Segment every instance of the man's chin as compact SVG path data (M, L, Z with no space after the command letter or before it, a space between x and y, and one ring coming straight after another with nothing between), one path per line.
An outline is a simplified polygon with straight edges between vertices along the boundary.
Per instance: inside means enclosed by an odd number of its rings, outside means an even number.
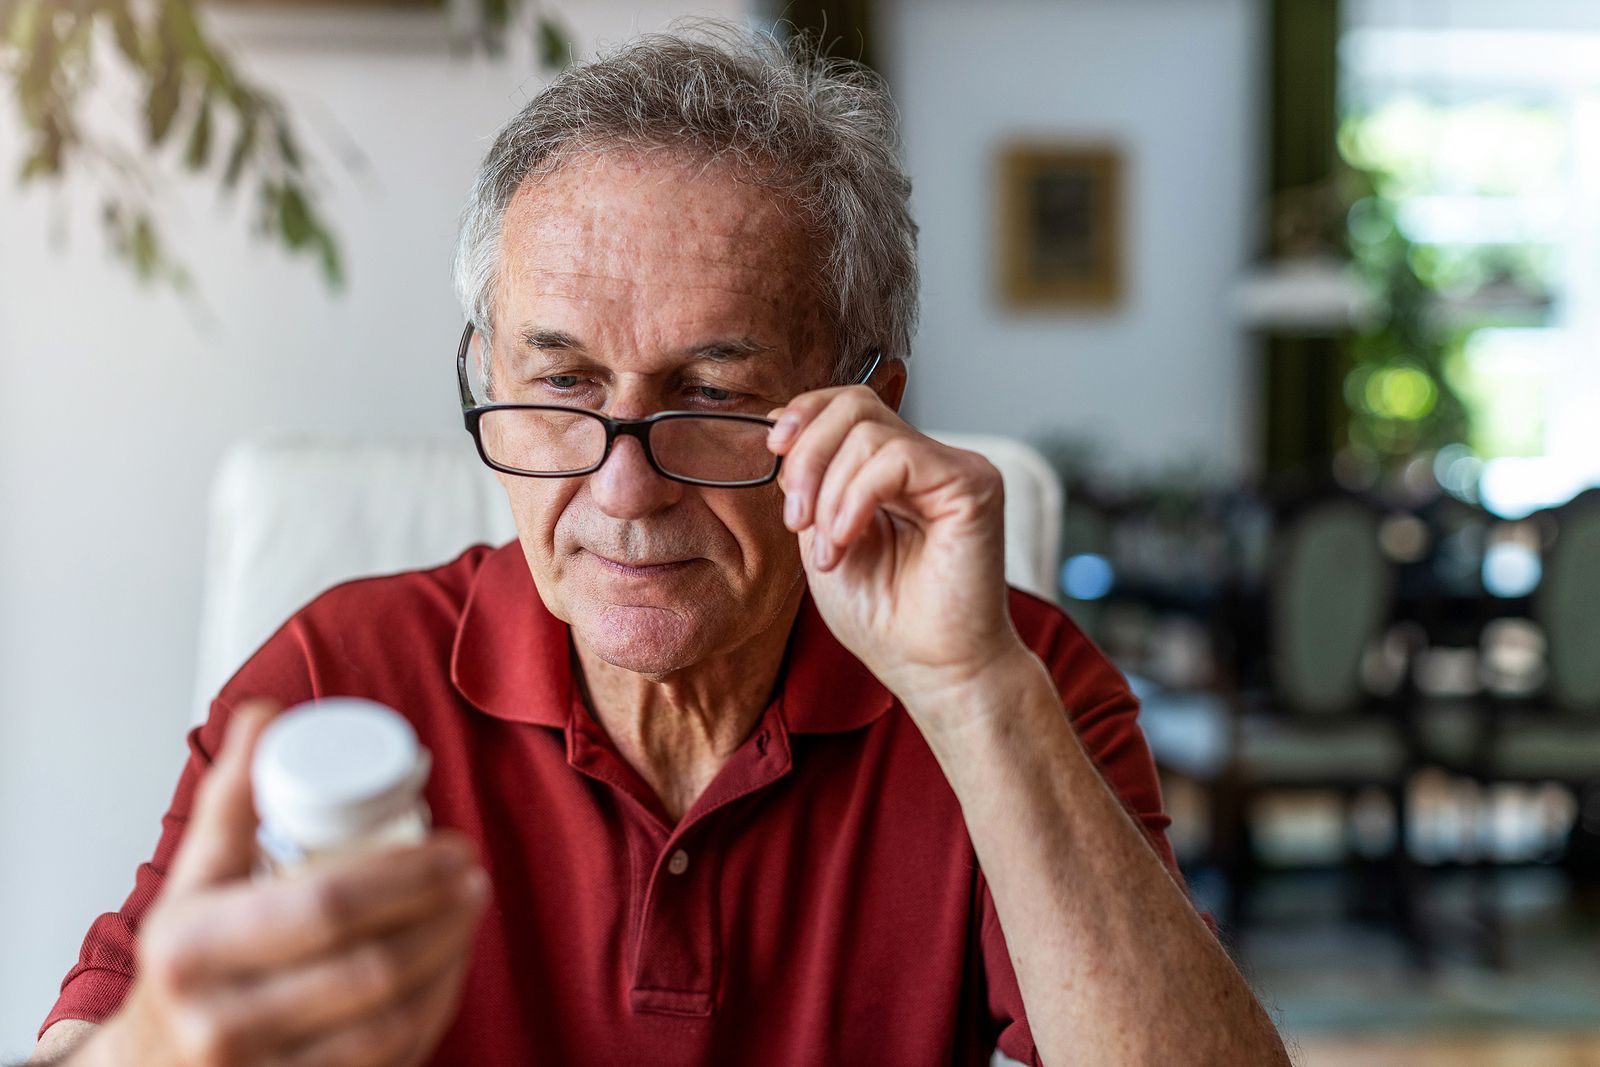
M700 613L666 607L609 604L600 607L587 617L574 620L574 628L589 651L613 666L645 675L663 676L691 665L705 656L713 642Z

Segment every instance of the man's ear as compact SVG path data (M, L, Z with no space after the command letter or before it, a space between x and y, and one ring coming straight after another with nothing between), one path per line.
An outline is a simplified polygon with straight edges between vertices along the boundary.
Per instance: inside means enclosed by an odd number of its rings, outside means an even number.
M885 404L898 413L900 409L908 379L907 367L903 360L895 359L887 361L875 376L877 381L874 387Z

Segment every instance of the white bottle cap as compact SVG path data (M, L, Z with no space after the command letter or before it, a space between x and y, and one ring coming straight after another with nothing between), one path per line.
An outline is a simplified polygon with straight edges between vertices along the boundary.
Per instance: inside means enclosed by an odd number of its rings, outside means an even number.
M353 841L416 804L432 760L403 716L378 702L353 698L331 698L299 705L282 713L265 728L252 759L252 785L263 833L307 850L333 848Z

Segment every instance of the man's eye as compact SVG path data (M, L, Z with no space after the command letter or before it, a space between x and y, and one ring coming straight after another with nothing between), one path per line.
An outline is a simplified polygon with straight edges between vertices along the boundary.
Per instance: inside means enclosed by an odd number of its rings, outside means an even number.
M694 391L700 399L716 402L725 402L733 398L736 394L729 390L711 386L697 386Z
M547 376L542 379L544 383L557 390L569 390L575 388L579 382L578 376L569 374Z

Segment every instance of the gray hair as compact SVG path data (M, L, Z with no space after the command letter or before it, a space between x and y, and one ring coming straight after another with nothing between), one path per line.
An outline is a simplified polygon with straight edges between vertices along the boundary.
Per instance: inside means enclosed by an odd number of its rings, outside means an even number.
M573 64L558 75L500 131L477 174L463 216L454 265L455 289L467 316L486 337L490 334L504 220L509 204L525 180L551 174L571 153L612 148L668 151L710 164L731 164L739 176L781 193L785 207L819 242L818 287L839 342L836 381L867 351L880 350L886 358L907 358L917 315L916 226L909 213L910 182L898 158L897 111L880 77L856 62L822 57L810 41L781 42L771 35L722 23L701 21L633 39L589 62Z

